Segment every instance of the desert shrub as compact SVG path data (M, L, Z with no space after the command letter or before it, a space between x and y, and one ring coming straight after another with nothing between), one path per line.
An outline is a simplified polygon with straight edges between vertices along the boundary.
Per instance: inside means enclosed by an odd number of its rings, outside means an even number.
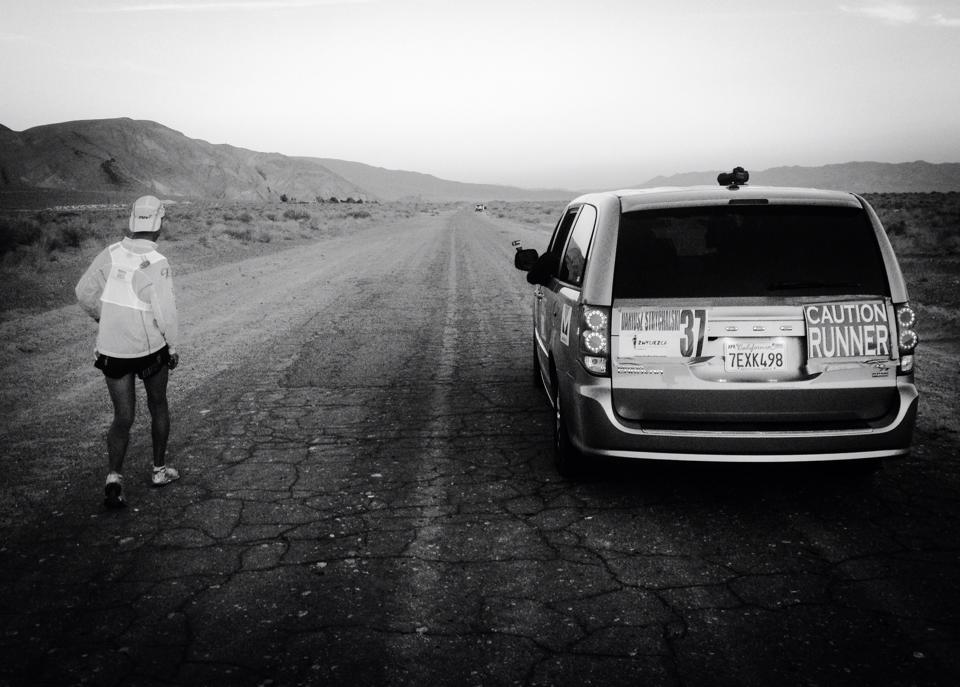
M223 233L231 238L249 243L253 236L253 229L248 226L224 226Z
M342 217L346 218L363 219L371 217L371 213L366 210L352 210L343 214Z
M960 193L884 193L880 194L866 194L866 198L875 209L898 255L960 254L960 234L957 229L960 224Z
M272 212L267 212L269 213L265 213L265 217L269 220L274 222L277 221L277 217L276 213Z
M0 218L0 256L14 251L19 247L28 245L37 241L40 233L40 225L36 218L15 216Z
M42 227L39 237L34 246L39 249L39 254L48 256L58 250L62 250L65 246L57 230L49 225Z
M307 220L311 218L310 213L305 210L291 208L284 210L283 217L287 219L298 220Z
M58 236L59 242L57 247L61 249L78 249L86 238L91 235L90 228L77 221L72 221L63 225L58 232Z
M253 217L250 213L245 211L238 216L238 220L243 223L248 224L253 221Z
M907 226L905 221L901 219L898 219L885 225L885 228L889 236L901 236L906 234L907 230Z
M273 234L270 228L259 224L255 229L253 233L253 240L262 243L270 243L273 238Z
M78 251L87 239L98 238L97 226L83 220L74 213L64 213L61 217L41 213L31 217L3 218L0 222L0 254L9 253L29 247L36 248L41 255L49 255L57 251L70 253Z
M161 239L164 241L178 241L183 239L185 235L189 233L186 224L178 219L167 219L165 218L162 225L161 232Z
M960 254L960 231L955 231L953 234L946 237L943 242L943 251L950 254Z
M38 239L36 242L21 246L16 250L4 255L3 266L21 270L24 265L29 265L34 276L47 272L51 262L57 261L56 254L48 251L42 240Z
M299 235L304 231L308 231L308 229L295 220L289 219L281 223L273 225L273 233L274 237L283 240L290 240Z

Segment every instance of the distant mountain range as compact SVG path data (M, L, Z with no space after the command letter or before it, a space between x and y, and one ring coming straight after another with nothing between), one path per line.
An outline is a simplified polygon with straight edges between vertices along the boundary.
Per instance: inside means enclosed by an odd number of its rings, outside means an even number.
M0 124L0 204L4 195L40 189L70 193L82 192L96 196L149 193L166 198L198 198L237 201L344 199L386 201L407 198L434 201L540 200L569 198L576 193L563 190L531 190L512 187L461 183L413 172L388 170L353 162L265 153L193 139L155 122L122 118L76 121L40 126L17 133Z
M926 192L941 192L960 191L960 163L947 163L935 164L922 161L904 163L852 162L814 167L784 166L750 172L750 184L795 187L809 187L865 193ZM657 177L641 184L637 187L684 186L716 183L719 171L697 172Z
M450 181L426 174L408 171L389 170L360 163L326 158L315 159L324 166L363 188L376 197L387 200L395 200L405 198L421 198L427 200L456 201L460 200L475 201L504 200L568 200L578 195L577 191L558 189L528 189L499 185L491 185Z
M32 194L127 200L132 195L150 193L165 198L200 198L208 200L241 201L354 199L363 201L413 199L428 201L569 200L580 191L557 189L524 189L516 187L455 182L416 172L383 169L360 163L326 158L296 157L255 151L193 139L156 122L123 118L75 121L39 126L18 133L0 124L0 206ZM960 163L931 164L923 161L907 163L855 162L817 167L781 167L751 172L751 184L805 186L866 192L905 192L960 191ZM657 177L634 187L716 184L717 170Z

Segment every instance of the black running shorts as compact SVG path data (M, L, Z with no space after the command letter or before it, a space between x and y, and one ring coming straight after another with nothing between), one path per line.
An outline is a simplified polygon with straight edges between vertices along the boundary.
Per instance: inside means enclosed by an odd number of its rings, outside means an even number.
M139 378L144 379L152 376L169 363L170 357L168 347L164 346L163 348L146 356L135 358L122 358L99 355L95 363L95 367L101 370L106 377L118 379L128 374L136 374Z

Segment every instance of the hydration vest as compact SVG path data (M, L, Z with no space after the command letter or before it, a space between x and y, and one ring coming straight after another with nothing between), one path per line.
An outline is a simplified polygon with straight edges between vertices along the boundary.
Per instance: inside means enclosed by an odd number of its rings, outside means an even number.
M110 246L111 265L109 274L100 300L105 303L110 303L140 311L152 311L151 304L140 299L135 292L133 285L133 277L137 270L145 268L151 263L164 259L156 250L144 254L131 252L124 248L120 242Z

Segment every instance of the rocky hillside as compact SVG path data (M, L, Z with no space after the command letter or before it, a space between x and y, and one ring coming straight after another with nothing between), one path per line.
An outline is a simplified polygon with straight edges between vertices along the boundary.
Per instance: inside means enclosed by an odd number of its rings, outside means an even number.
M576 191L557 189L528 189L497 185L456 182L421 173L380 168L360 163L326 158L321 158L317 160L331 170L384 200L394 200L406 198L421 198L425 200L507 201L524 200L538 201L555 200L568 200L577 195Z
M101 199L112 194L123 196L148 192L168 199L177 197L249 201L291 199L311 201L321 198L376 200L418 199L428 201L462 201L566 199L576 194L570 191L532 191L504 186L458 183L419 173L383 169L360 163L265 153L191 138L155 122L123 118L117 119L75 121L35 127L18 133L0 124L0 200L35 195L41 191L58 192L60 197L75 198L78 193Z
M187 197L243 201L280 200L281 196L312 201L318 197L359 198L370 199L371 195L313 160L259 152L193 139L155 122L126 119L106 119L69 122L36 127L17 133L5 127L0 132L0 190L43 189L97 193L121 192L125 194L150 193L163 197Z
M18 133L0 124L0 206L13 206L24 200L33 204L53 196L72 202L114 199L128 200L131 195L150 193L166 198L200 198L209 200L246 201L341 199L383 200L414 199L427 201L568 200L579 192L553 189L535 190L505 186L462 183L415 172L384 169L356 162L265 153L190 138L156 122L122 118L69 122L40 126ZM751 183L787 186L806 186L864 192L903 192L960 191L960 164L854 162L820 167L782 167L751 171ZM658 177L636 186L643 186L715 184L718 170Z

